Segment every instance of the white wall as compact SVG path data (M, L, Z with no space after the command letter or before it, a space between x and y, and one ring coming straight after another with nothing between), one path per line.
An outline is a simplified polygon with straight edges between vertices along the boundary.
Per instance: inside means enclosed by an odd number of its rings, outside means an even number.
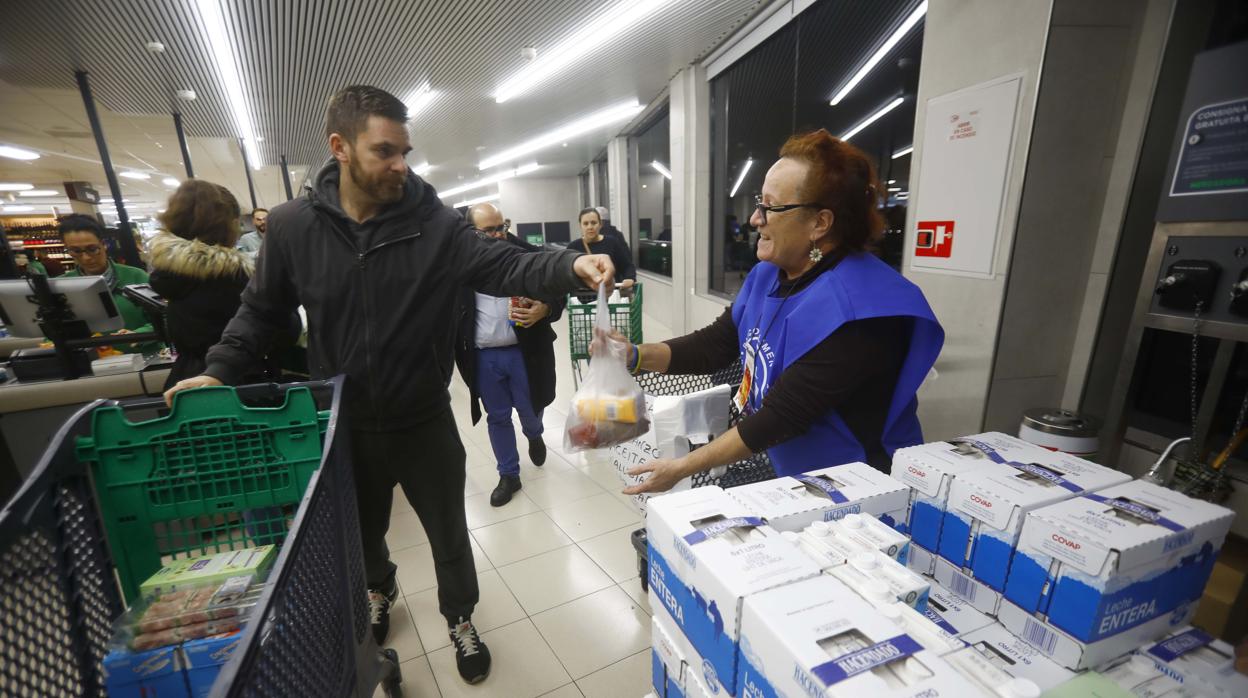
M538 223L565 221L569 222L570 238L575 239L580 235L577 220L579 197L577 177L540 178L521 177L505 180L499 183L500 198L497 202L505 217L512 220L514 233L519 223Z

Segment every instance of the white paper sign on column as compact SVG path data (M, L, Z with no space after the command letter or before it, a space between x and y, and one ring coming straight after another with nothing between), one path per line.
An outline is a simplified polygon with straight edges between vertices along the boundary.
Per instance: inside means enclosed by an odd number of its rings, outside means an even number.
M918 184L913 234L907 239L912 247L910 270L980 277L992 277L1001 230L1007 223L1002 220L1016 117L1021 75L1010 75L928 100L926 111L919 172L911 178Z

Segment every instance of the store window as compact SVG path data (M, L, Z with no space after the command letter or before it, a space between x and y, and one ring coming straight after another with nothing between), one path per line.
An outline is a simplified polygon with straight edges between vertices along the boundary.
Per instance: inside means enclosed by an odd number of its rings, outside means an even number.
M877 3L817 3L710 81L711 123L711 162L710 291L733 298L756 261L757 232L749 224L756 196L785 139L795 133L824 128L839 137L901 96L904 101L848 139L873 158L888 194L882 208L888 226L877 253L894 268L900 268L909 179L909 147L912 143L917 85L923 33L922 23L908 32L872 71L835 106L830 104L832 96L919 4L913 0L883 0Z
M610 198L609 189L608 160L605 150L591 164L592 171L591 180L593 191L592 206L608 206Z
M670 277L672 262L672 241L670 149L670 121L668 109L665 105L655 119L632 136L636 156L631 163L636 187L633 192L632 219L633 243L638 268L655 274Z

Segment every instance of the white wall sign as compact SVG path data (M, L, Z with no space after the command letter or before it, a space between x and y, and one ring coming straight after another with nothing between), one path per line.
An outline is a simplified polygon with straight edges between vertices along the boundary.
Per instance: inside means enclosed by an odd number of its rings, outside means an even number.
M1000 78L928 100L926 107L916 205L910 270L991 278L1000 234L1020 85L1021 74Z

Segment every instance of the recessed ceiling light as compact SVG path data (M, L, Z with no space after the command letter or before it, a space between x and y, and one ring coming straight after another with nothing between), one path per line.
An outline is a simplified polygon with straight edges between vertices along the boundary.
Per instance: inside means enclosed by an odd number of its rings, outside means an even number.
M522 143L479 162L479 169L484 170L497 165L513 161L523 156L588 132L599 130L613 123L629 119L645 108L634 100L590 114L575 121Z
M40 158L40 154L31 150L10 146L0 146L0 156L20 160L34 160Z
M139 180L147 180L152 177L149 173L134 171L124 171L119 173L119 176Z
M0 191L24 191L34 189L33 185L28 183L0 183Z
M27 212L33 211L35 207L28 205L7 205L3 207L4 212L8 213Z
M922 20L928 8L928 2L924 0L873 54L837 92L831 99L830 104L834 106L840 103L849 93L902 39L908 32Z
M532 163L515 169L511 169L489 176L483 178L467 184L452 188L441 193L442 196L452 196L464 192L494 184L501 181L537 170L540 166L536 163Z
M648 185L643 183L641 186L644 189L648 188Z
M57 190L35 189L21 191L18 195L22 197L42 197L57 196L61 194Z
M175 178L171 177L167 177L162 179L162 183L167 186L176 187L180 185L180 181Z
M891 185L896 183L896 180L894 179L889 179L888 181L887 179L887 184Z
M195 100L197 96L194 90L184 89L175 91L176 97L184 101L191 101Z

